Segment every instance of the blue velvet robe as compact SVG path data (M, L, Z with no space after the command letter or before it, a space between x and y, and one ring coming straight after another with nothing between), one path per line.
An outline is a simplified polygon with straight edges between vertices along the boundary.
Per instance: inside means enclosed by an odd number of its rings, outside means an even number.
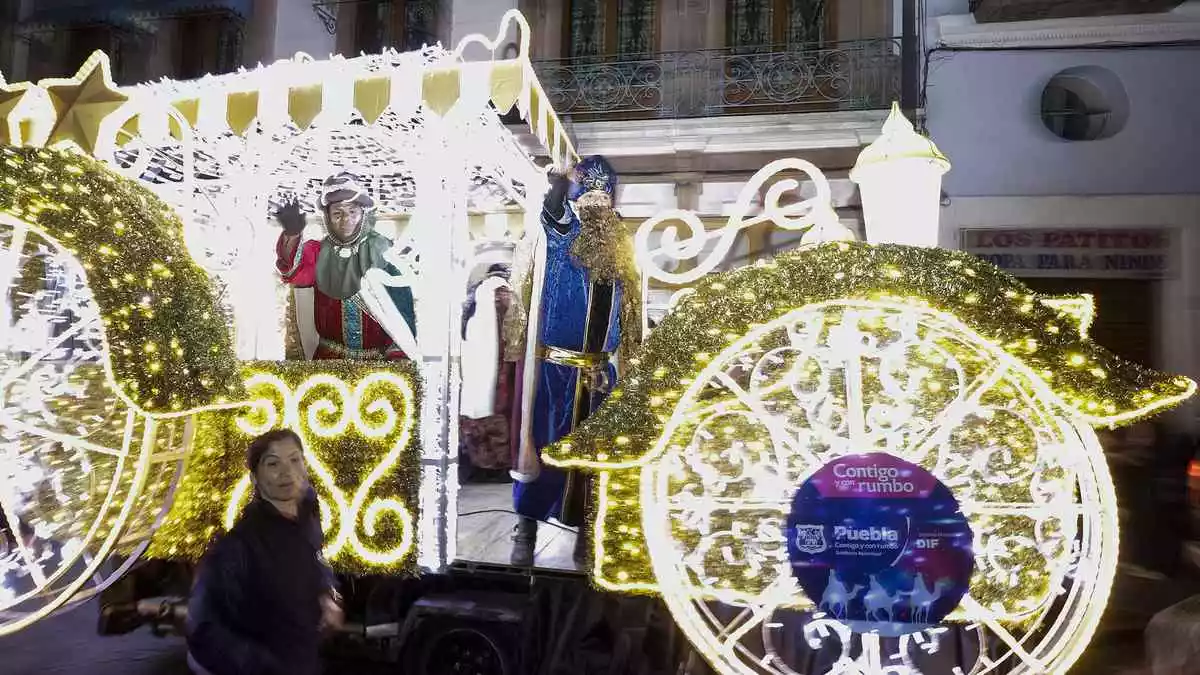
M561 223L570 225L566 233L560 233L553 218L543 210L542 218L546 247L545 267L539 271L545 278L540 305L539 346L551 346L581 352L585 351L586 330L590 296L595 292L590 273L577 262L570 251L580 232L580 223L569 204ZM531 428L534 445L538 451L572 432L576 390L580 371L576 368L539 360ZM514 508L520 515L540 520L560 516L567 473L560 469L543 464L538 479L530 483L514 482ZM610 355L616 353L620 338L620 312L623 290L617 281L613 289L603 350ZM596 410L608 392L592 392L585 387L582 394L590 397L588 410ZM608 366L610 383L615 383L617 374L613 359Z

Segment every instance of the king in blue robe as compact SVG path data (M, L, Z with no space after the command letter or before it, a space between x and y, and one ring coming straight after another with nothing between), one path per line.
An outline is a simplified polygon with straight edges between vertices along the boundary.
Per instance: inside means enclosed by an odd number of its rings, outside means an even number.
M529 336L537 340L523 366L531 373L517 377L522 381L518 453L514 463L514 508L521 517L514 536L513 565L532 565L538 522L554 518L585 531L584 516L590 491L584 475L541 464L540 450L567 435L602 402L618 379L618 358L628 358L642 336L640 283L630 238L613 207L618 179L605 159L596 155L580 162L571 173L554 175L541 212L541 231L536 233ZM586 538L579 536L575 557L579 563L586 552Z

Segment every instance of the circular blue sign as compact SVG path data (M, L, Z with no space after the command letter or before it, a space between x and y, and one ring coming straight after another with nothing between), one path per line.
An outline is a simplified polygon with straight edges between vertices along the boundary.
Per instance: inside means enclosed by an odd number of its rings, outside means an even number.
M796 491L788 521L788 551L794 575L821 612L850 625L856 630L896 636L939 623L958 606L968 589L974 566L971 529L950 489L922 468L885 453L843 456L819 469Z

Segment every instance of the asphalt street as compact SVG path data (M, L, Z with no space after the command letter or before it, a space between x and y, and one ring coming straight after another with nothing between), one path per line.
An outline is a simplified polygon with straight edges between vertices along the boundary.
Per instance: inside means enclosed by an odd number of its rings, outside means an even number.
M18 633L0 638L0 675L188 675L185 646L180 638L157 638L144 629L123 636L101 637L96 632L98 612L96 600L37 623Z
M185 646L179 637L157 638L144 628L124 636L102 637L96 634L97 608L95 601L42 621L14 635L0 637L0 675L188 675ZM1194 580L1148 581L1122 576L1118 580L1100 634L1079 664L1072 671L1072 675L1145 675L1141 651L1143 629L1154 613L1200 590L1200 583ZM395 667L373 668L361 663L327 664L330 673L353 673L357 675L391 671Z
M0 637L0 675L191 675L186 663L186 649L183 639L178 637L157 638L145 627L123 636L101 636L97 634L98 601L94 600L70 611L55 615L13 635ZM394 675L395 667L362 660L339 657L337 662L326 661L325 675Z

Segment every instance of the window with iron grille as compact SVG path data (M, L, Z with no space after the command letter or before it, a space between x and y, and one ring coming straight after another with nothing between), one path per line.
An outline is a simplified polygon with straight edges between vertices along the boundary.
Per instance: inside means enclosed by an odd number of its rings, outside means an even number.
M93 24L69 27L61 33L59 39L65 39L67 47L57 76L72 74L81 66L92 53L98 50L110 55L110 62L113 76L116 81L121 82L124 78L124 60L116 48L118 40L117 27L107 24Z
M439 17L439 0L363 0L347 2L343 0L338 6L354 5L354 47L356 52L377 53L387 48L403 51L415 50L438 42L437 32Z
M734 48L753 48L774 45L786 45L790 50L818 45L827 39L830 16L827 0L727 0L727 46Z
M242 64L243 21L235 15L222 12L206 12L192 15L183 15L177 18L179 40L175 58L176 76L180 79L192 79L201 77L208 73L217 74L227 73L237 69Z
M620 55L625 56L644 55L657 51L657 0L570 0L566 14L567 26L566 35L567 39L566 54L572 58L584 58Z
M131 26L108 23L92 23L65 27L55 31L38 32L30 36L30 78L61 77L75 73L94 52L101 51L108 55L113 79L119 84L134 84L147 78L147 65L154 45L153 36L145 31Z

